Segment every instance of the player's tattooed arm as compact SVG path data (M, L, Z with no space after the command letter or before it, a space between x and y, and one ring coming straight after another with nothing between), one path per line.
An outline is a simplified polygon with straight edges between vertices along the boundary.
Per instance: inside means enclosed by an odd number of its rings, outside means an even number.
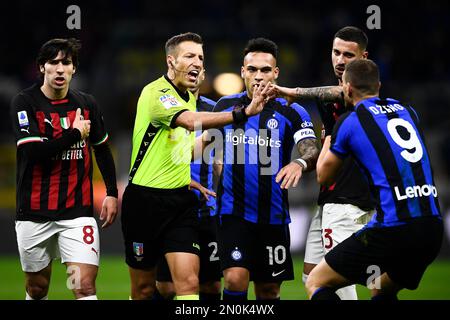
M284 87L273 84L271 84L268 94L269 94L270 98L281 97L286 99L289 104L298 99L316 99L320 100L324 102L343 102L343 94L342 87L338 86L330 86L307 88L298 87L296 88L292 88Z
M295 159L281 169L278 173L275 180L278 184L279 182L282 189L289 189L292 185L292 187L296 187L299 181L302 176L303 172L311 171L315 168L317 159L318 158L319 150L316 144L316 139L305 139L301 141L297 144L300 155L302 160ZM306 169L303 162L303 160L306 164Z
M315 169L318 157L320 152L318 147L317 144L317 140L315 139L305 139L300 141L297 145L297 146L301 160L302 159L306 162L307 166L307 169L302 172L307 172L311 171Z
M295 94L297 98L318 99L324 102L343 102L343 94L342 87L338 86L325 86L323 87L303 88L299 87L295 88Z

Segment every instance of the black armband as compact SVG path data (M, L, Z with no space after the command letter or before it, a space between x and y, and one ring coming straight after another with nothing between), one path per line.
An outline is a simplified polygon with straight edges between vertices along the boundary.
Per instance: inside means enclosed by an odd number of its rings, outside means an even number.
M232 111L233 121L235 124L239 124L244 123L247 121L248 117L245 112L245 107L240 107L238 108L237 108Z

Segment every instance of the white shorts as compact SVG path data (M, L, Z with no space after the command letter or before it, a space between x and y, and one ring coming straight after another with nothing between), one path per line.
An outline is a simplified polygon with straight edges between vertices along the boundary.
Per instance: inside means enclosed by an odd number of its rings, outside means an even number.
M324 256L324 252L322 242L322 206L319 206L316 212L311 221L310 226L308 233L306 242L304 262L311 264L317 264L321 261Z
M360 230L363 226L369 222L373 214L373 211L362 211L359 207L349 204L342 204L330 203L319 207L316 213L312 218L306 244L304 262L312 264L318 264L327 253L338 244L356 232Z
M100 246L98 227L96 221L93 217L81 217L74 219L40 223L29 221L16 221L16 232L21 264L23 272L37 272L48 266L52 259L61 258L62 263L70 262L77 263L89 264L98 266L99 262Z
M349 237L354 233L358 231L368 223L373 215L373 211L365 211L354 205L346 204L327 203L323 206L322 217L322 237L324 253L325 254Z

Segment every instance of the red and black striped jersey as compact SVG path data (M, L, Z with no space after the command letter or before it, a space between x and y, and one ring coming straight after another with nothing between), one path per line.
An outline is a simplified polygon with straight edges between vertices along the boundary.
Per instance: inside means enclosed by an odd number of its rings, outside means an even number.
M60 100L50 100L41 91L38 84L24 90L14 97L11 104L11 114L14 132L17 144L17 165L16 220L45 221L72 219L79 217L93 215L92 161L91 146L99 145L107 141L108 137L101 113L93 96L79 91L70 89L66 97ZM73 132L72 124L74 120L77 108L81 109L81 113L85 120L91 120L89 139L71 142L53 154L47 154L36 159L33 155L25 152L27 145L33 143L49 143L57 139L63 139Z
M336 182L330 186L321 186L318 198L318 205L323 205L329 203L352 204L364 210L372 210L374 207L374 202L370 194L369 186L367 181L354 159L349 157L344 160L343 166L336 178ZM345 112L345 108L342 104L334 103L327 106L333 110L334 118L337 120L341 114ZM322 133L322 145L324 140L324 133Z

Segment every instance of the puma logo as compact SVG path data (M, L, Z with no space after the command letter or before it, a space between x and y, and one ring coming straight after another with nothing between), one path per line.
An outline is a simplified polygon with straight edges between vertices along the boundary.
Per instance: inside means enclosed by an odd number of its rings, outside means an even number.
M54 128L51 120L50 120L46 118L44 118L44 122L50 124L51 127Z
M26 133L30 134L29 131L29 129L21 128L21 131L28 132Z

